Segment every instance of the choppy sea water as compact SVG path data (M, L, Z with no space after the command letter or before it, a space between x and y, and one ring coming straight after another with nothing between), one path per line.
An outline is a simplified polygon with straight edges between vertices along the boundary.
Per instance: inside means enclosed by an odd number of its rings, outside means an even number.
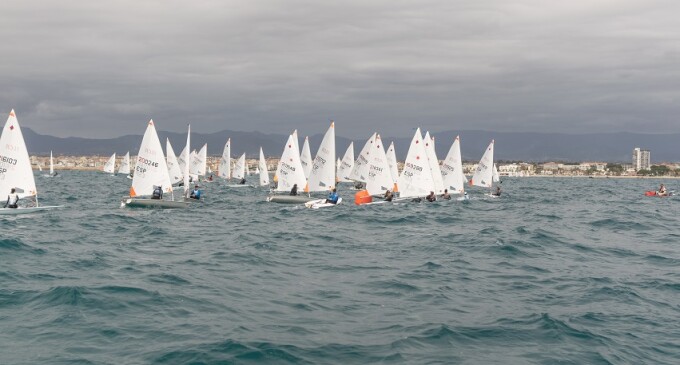
M63 210L30 216L0 218L0 364L351 364L384 363L442 364L458 363L547 364L678 364L680 354L680 198L647 198L642 193L658 186L658 180L558 178L505 178L501 199L485 198L481 189L470 189L471 201L428 204L409 203L363 207L346 204L322 211L265 202L266 191L258 188L229 188L222 181L205 185L206 200L186 210L136 210L119 208L119 201L129 188L130 180L93 172L63 172L58 178L36 177L42 204L66 204ZM353 201L350 191L340 189L346 203ZM680 181L666 181L669 187L680 191Z

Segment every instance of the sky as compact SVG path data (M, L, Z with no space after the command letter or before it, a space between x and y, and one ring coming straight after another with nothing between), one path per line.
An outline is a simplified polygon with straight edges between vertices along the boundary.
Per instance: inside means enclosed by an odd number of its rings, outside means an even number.
M296 127L302 135L324 133L331 119L335 120L337 135L365 139L375 130L387 136L408 137L417 125L429 131L469 130L579 133L617 132L680 133L680 20L679 0L595 0L547 1L543 0L303 1L158 0L154 1L26 0L4 2L0 8L0 113L14 108L21 124L43 134L104 138L143 133L148 119L153 118L160 130L180 132L191 122L192 130L207 133L228 129L269 133L288 133Z

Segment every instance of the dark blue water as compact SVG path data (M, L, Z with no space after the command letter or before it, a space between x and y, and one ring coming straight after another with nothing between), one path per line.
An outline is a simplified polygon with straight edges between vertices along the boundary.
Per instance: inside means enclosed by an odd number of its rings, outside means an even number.
M320 211L266 203L264 189L230 189L220 182L205 186L207 200L186 210L132 210L119 208L119 199L129 190L129 179L91 172L65 172L57 178L37 177L42 204L66 204L64 210L31 216L0 218L0 364L351 364L384 363L443 364L457 363L544 364L677 364L680 358L680 198L645 198L642 193L659 185L656 180L541 178L505 179L502 199L484 198L482 190L470 189L471 201L428 204L402 204L359 207L348 204ZM680 181L666 181L670 188L680 190ZM350 192L339 191L350 202Z

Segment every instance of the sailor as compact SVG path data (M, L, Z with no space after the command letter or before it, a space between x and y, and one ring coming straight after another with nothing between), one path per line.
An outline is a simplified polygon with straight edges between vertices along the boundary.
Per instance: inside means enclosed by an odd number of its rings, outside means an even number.
M364 188L364 184L362 182L358 181L357 181L354 186L355 186L355 189L360 190Z
M426 196L426 200L429 202L433 202L436 201L436 197L434 193L434 191L431 191L429 195Z
M667 192L665 185L662 183L661 182L659 189L657 193L657 195L664 196L668 193Z
M441 196L442 199L446 200L450 200L451 198L450 194L448 193L448 189L445 189L443 194Z
M192 190L190 194L190 198L193 199L200 200L201 194L201 192L198 185L195 185L194 190Z
M335 204L337 204L339 198L336 188L333 188L329 194L328 198L326 199L326 203Z
M499 196L499 198L501 194L501 190L500 186L497 186L496 192L492 193L492 195L497 196Z
M154 189L152 194L151 199L162 199L163 192L161 186L154 186Z
M7 200L4 206L4 208L18 208L18 203L19 197L16 193L16 189L12 188Z
M213 175L211 174L208 179L208 181L213 181Z
M246 180L245 177L242 177L242 178L239 183L240 185L244 185L246 184Z
M387 190L384 195L384 201L392 202L391 201L393 200L393 195L392 191L388 190Z
M298 195L298 188L297 184L294 184L290 192L291 197L292 196L294 196Z

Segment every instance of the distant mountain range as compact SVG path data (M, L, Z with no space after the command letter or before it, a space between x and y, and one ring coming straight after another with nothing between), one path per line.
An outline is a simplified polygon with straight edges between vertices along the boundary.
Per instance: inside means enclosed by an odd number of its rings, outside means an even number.
M463 159L471 161L478 160L491 139L495 139L495 160L515 160L541 162L546 161L583 161L630 162L633 148L638 147L651 150L652 162L671 161L680 161L680 134L603 133L574 135L551 133L493 132L472 130L456 132L450 131L435 134L437 155L441 160L445 157L456 135L460 135ZM63 138L39 134L28 128L22 128L29 152L33 155L48 155L51 149L56 155L109 155L113 153L123 154L128 151L136 155L143 135L128 135L110 139L94 139L74 137ZM208 142L208 155L221 155L227 137L232 139L232 156L237 156L244 152L250 157L257 157L261 145L266 156L279 156L287 139L286 135L223 130L212 134L192 133L192 146L197 149ZM165 148L165 138L169 138L176 153L180 153L187 139L185 134L159 131L159 136ZM404 160L412 136L396 138L382 138L386 144L394 140L398 159ZM337 135L336 141L337 155L341 158L351 140ZM318 134L309 137L311 150L314 156L324 134ZM354 140L355 155L359 153L366 140ZM300 135L300 147L304 141L304 135Z

